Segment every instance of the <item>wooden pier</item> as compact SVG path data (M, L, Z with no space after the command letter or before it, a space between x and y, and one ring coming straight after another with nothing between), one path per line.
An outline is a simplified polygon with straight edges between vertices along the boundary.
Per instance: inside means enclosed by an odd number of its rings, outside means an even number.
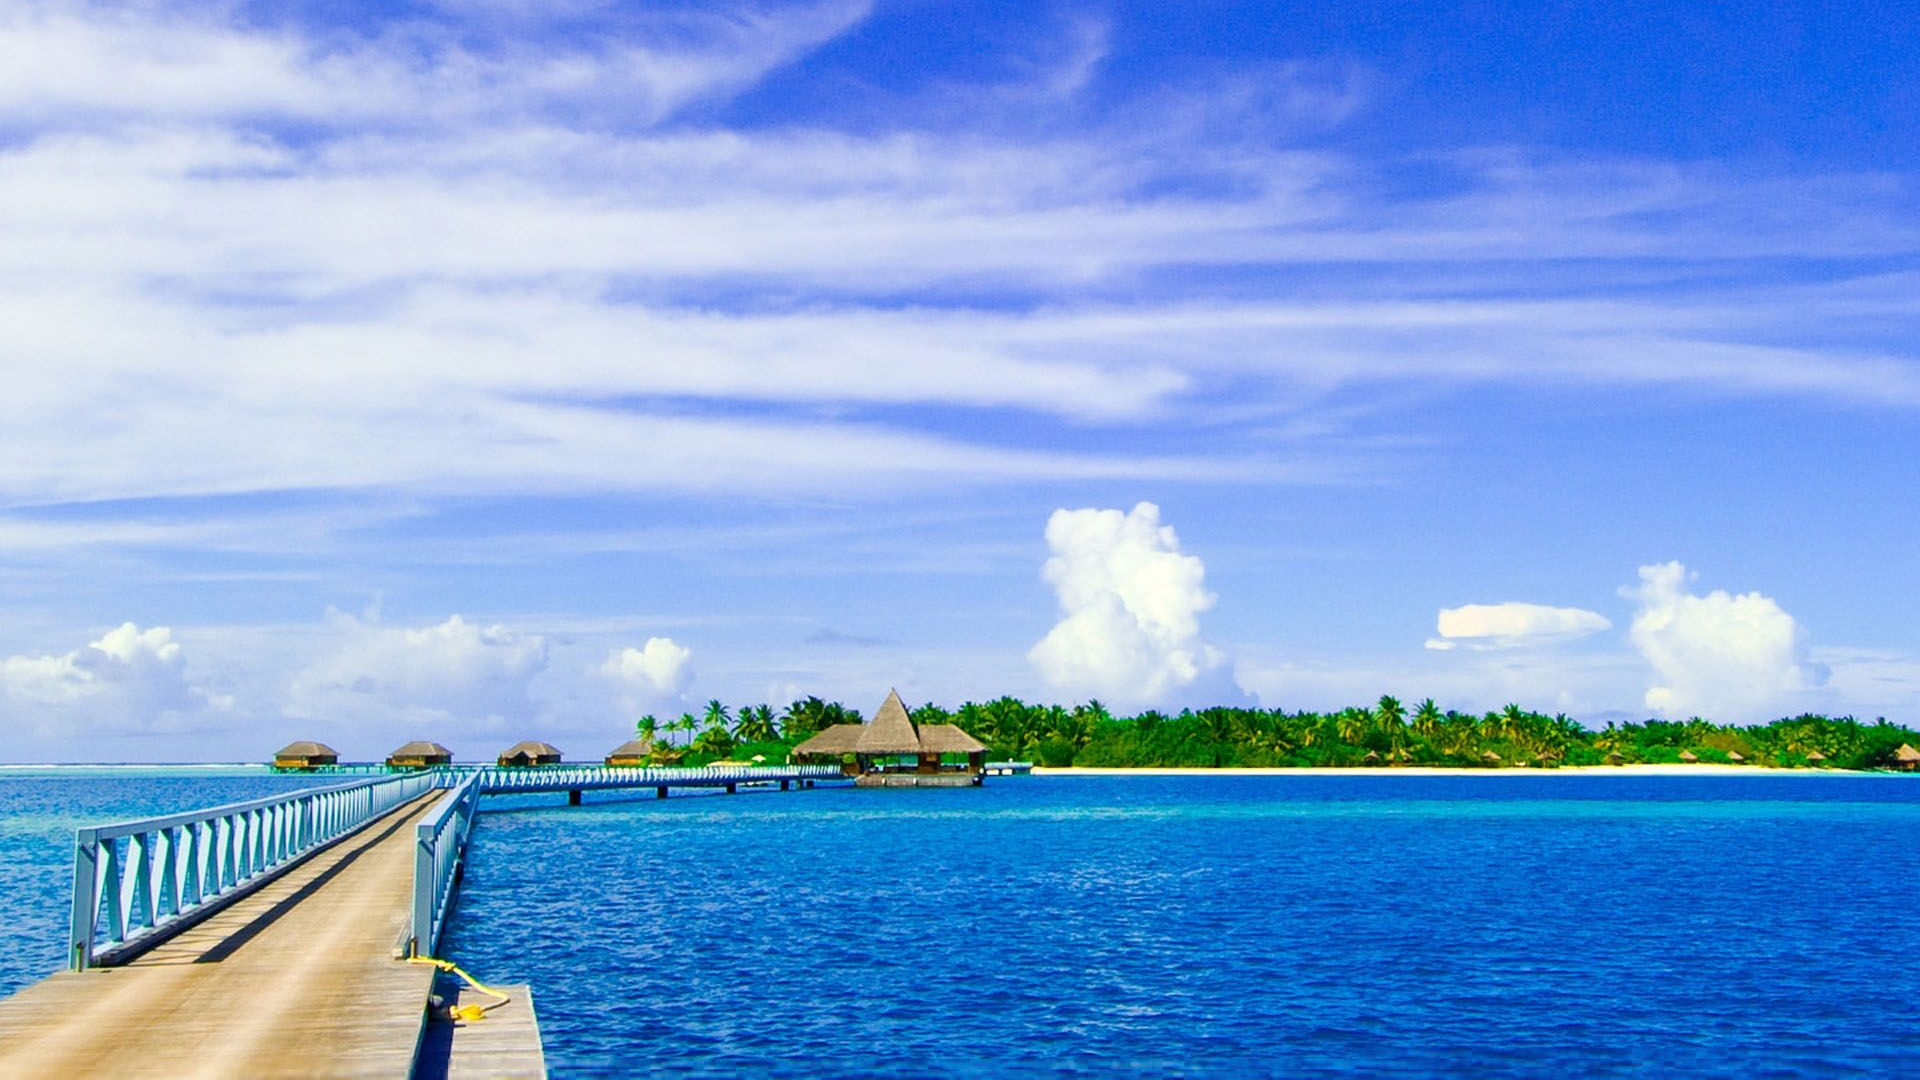
M544 1056L530 988L507 988L513 1000L477 1021L447 1019L443 1005L465 1003L453 977L409 957L430 953L451 907L476 801L481 794L565 793L573 803L584 790L809 786L838 778L837 770L814 767L731 769L609 769L597 766L510 770L449 768L319 788L196 812L82 829L76 842L74 970L49 977L0 1002L0 1078L126 1077L545 1077Z
M394 959L394 942L406 929L412 886L414 823L435 801L431 793L403 805L240 900L121 965L54 975L0 1002L0 1075L11 1077L406 1077L411 1070L435 969Z

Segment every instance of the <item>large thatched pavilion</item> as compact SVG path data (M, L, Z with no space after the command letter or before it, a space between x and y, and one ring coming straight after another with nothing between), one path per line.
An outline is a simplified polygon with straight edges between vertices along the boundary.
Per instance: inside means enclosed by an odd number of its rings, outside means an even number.
M291 743L274 754L273 767L277 769L307 770L338 764L338 752L326 744L310 740L300 740Z
M895 690L891 691L870 723L834 725L794 747L794 760L825 759L840 761L859 786L963 786L979 784L984 773L986 746L954 725L915 724ZM944 755L965 756L965 765L943 763Z
M1906 771L1913 771L1920 770L1920 750L1916 750L1912 745L1904 743L1894 752L1894 761L1897 768Z

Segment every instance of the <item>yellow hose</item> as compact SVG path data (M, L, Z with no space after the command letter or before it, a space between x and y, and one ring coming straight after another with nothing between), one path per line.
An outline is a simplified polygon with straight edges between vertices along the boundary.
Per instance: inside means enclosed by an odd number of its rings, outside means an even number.
M413 956L408 959L407 963L432 965L442 971L455 974L479 993L498 999L488 1005L465 1005L450 1008L449 1013L452 1019L470 1022L481 1020L487 1012L511 1001L510 995L487 986L450 961L421 956Z

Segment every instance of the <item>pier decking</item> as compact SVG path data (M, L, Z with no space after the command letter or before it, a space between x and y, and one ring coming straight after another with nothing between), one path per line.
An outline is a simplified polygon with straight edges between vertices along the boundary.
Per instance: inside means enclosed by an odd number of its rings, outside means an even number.
M73 966L0 1001L0 1077L267 1077L544 1076L544 1063L529 989L512 987L513 1001L478 1022L429 1022L429 1000L441 975L433 966L406 962L407 953L430 955L456 891L468 829L481 794L563 792L576 802L585 790L810 786L841 779L834 768L803 767L742 769L439 769L426 774L361 781L200 812L81 830L76 853ZM443 982L442 997L458 995Z

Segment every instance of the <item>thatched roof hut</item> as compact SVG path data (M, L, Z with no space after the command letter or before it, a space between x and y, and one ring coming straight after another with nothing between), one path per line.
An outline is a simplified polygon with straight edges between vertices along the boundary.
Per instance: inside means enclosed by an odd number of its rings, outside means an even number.
M1808 753L1805 760L1811 765L1818 765L1824 763L1828 757L1816 749Z
M450 749L436 742L417 740L406 743L393 751L386 759L386 765L395 768L426 768L450 764L452 760L452 753Z
M1904 743L1894 752L1894 760L1898 768L1908 771L1914 771L1920 768L1920 750L1916 750L1912 745Z
M1730 762L1734 764L1739 764L1743 763L1748 759L1736 750L1730 750L1727 755Z
M338 764L338 752L326 744L309 740L299 740L291 743L274 754L273 764L274 768L291 769L307 769Z
M891 691L871 722L864 724L842 724L829 727L795 747L791 755L796 761L811 758L843 759L852 754L856 762L848 768L857 776L873 769L873 758L917 757L917 772L940 772L942 754L968 755L966 771L976 779L984 767L985 745L955 725L915 723L896 691Z
M1368 765L1379 765L1381 758L1377 751L1369 750L1367 754L1363 757L1363 762Z
M1608 754L1605 759L1607 764L1615 766L1620 766L1624 764L1626 760L1623 755L1616 751Z
M562 752L551 744L538 741L522 741L502 752L497 759L498 765L505 767L521 767L561 763Z
M1482 761L1490 767L1498 767L1503 759L1496 752L1489 750L1482 754Z
M1684 749L1679 755L1679 762L1686 764L1693 764L1698 762L1699 758L1692 752Z
M613 749L605 758L605 764L609 766L624 767L644 766L650 763L654 752L654 742L650 739L637 738L628 741Z

